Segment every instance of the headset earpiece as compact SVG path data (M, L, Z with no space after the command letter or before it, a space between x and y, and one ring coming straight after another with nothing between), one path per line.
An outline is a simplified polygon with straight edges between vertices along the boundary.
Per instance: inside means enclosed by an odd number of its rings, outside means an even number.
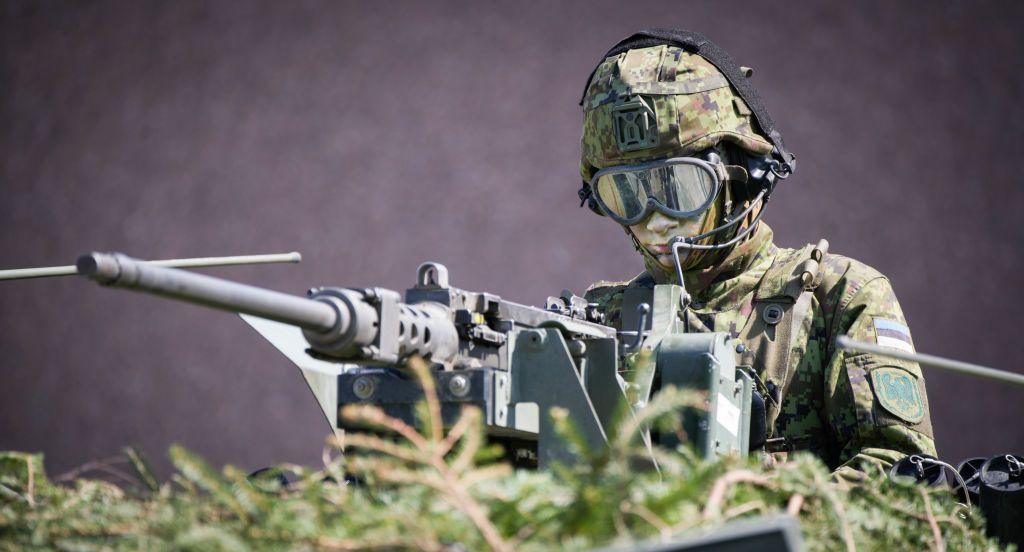
M578 191L578 196L581 200L580 207L582 207L585 203L591 211L600 216L605 216L603 212L602 212L593 195L593 191L588 183L584 181Z

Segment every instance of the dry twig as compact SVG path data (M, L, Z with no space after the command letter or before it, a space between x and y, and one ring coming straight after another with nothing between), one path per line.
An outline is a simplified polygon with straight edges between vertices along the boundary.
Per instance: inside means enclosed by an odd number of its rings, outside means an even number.
M116 464L123 464L128 463L128 460L119 456L112 456L103 459L87 462L76 467L53 478L53 482L61 482L70 481L78 478L84 474L93 471L100 471L120 478L130 483L134 483L135 479L112 466Z
M702 513L702 518L706 520L714 516L716 517L721 515L721 507L728 489L733 485L737 483L744 482L764 486L770 486L770 481L768 477L754 473L748 470L733 470L720 477L714 484L710 493L704 509Z
M374 473L383 480L395 483L411 483L425 485L439 491L446 500L466 515L481 534L490 548L501 551L512 550L489 518L486 509L474 499L469 491L471 485L488 478L507 473L506 469L493 469L471 475L472 461L481 444L479 432L469 430L478 423L481 416L478 410L466 409L456 425L448 435L444 435L441 411L430 369L422 359L413 356L408 363L424 391L428 419L422 421L429 426L430 437L423 436L414 428L371 405L347 406L341 410L343 417L387 429L403 437L416 447L412 450L378 437L359 433L350 433L345 436L346 445L378 452L388 457L430 468L435 473L413 472L386 462L353 460L353 467ZM460 454L449 464L444 458L454 445L465 437Z
M34 490L35 483L34 478L34 469L32 457L26 457L27 471L27 480L26 499L30 507L35 507Z
M647 508L641 504L633 504L625 500L620 506L621 512L634 514L639 517L657 529L662 540L666 540L670 538L672 534L671 527L662 520L655 514Z
M755 510L762 510L767 506L764 502L760 500L753 501L740 504L726 511L722 516L726 519L731 519Z
M830 483L821 479L820 474L815 474L815 482L821 490L823 495L832 507L836 515L838 524L840 528L845 547L848 552L856 551L856 547L852 531L847 521L846 513L841 501L836 495L834 490Z
M798 493L792 495L788 501L787 506L787 514L796 517L798 516L805 500L803 495Z
M941 531L933 514L930 502L930 498L923 488L918 488L918 491L924 502L925 513L935 541L935 545L931 548L937 552L945 552L945 547Z

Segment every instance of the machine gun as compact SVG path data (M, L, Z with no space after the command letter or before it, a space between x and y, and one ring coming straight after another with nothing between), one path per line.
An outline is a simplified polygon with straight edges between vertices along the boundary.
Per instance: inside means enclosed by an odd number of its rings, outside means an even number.
M411 355L419 355L431 365L445 425L453 424L464 404L481 408L488 438L504 445L518 465L546 465L554 460L569 461L573 458L546 418L551 407L563 407L592 446L603 446L620 403L642 409L656 390L670 386L697 390L706 394L705 408L690 408L683 412L683 427L700 455L708 458L728 454L748 454L752 440L757 447L764 432L750 429L754 380L736 366L737 342L724 333L682 334L683 289L675 285L656 285L651 304L640 304L638 330L624 344L615 329L602 324L602 315L594 306L568 292L548 299L545 309L513 303L490 293L470 292L451 287L447 269L439 263L424 263L418 268L415 285L402 295L383 288L312 288L304 298L177 269L153 266L119 254L92 253L79 258L76 271L104 285L126 288L237 313L299 367L333 429L346 429L338 409L350 403L370 403L409 423L414 423L414 405L423 395L418 385L401 366ZM644 351L646 359L628 379L623 378L624 357ZM653 435L654 441L669 445L676 444L674 435Z

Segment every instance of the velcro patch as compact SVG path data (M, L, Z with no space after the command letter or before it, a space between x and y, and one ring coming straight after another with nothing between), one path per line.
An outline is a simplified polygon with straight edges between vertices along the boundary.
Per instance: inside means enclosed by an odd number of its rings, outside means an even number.
M877 345L900 350L910 353L915 352L911 339L909 328L905 325L889 319L879 318L873 318L873 323Z
M919 423L924 419L925 411L916 376L905 370L893 367L882 367L874 369L870 372L874 392L879 404L887 411L903 420L913 424Z

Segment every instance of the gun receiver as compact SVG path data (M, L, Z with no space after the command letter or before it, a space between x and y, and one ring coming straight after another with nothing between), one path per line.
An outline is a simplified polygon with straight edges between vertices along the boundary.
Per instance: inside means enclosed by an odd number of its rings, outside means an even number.
M439 263L424 263L418 268L416 284L404 294L381 288L313 288L305 298L176 269L148 265L120 254L94 253L79 258L77 271L104 285L126 288L238 313L300 368L333 428L345 429L337 411L346 404L371 402L393 416L414 424L414 406L423 393L401 368L405 358L418 354L432 365L445 424L454 424L463 405L475 405L482 410L489 438L504 444L523 466L573 458L545 418L551 407L567 408L581 433L595 446L602 446L619 405L624 402L626 384L619 375L622 354L634 354L645 348L652 360L631 386L631 406L642 409L653 391L671 384L708 393L708 410L684 412L684 426L702 455L747 454L749 442L752 380L735 366L735 345L726 334L680 334L678 286L658 286L651 300L653 308L649 330L636 332L635 345L621 350L616 329L601 324L602 315L595 307L568 292L548 299L546 310L518 304L488 293L469 292L449 286L447 269ZM661 443L675 444L669 435Z

